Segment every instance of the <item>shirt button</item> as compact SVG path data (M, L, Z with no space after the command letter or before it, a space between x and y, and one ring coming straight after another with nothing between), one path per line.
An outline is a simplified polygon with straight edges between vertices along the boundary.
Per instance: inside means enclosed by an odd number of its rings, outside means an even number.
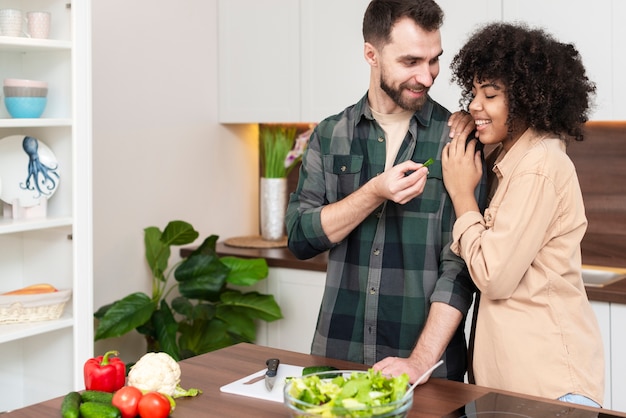
M382 216L382 211L380 211L376 213L376 216L377 218L381 218Z
M373 253L377 256L380 255L380 251L379 249L375 249Z
M384 142L385 138L384 140L384 137L378 137L378 142L380 143Z
M376 293L376 289L373 287L371 288L370 289L370 294L374 295Z
M340 169L343 173L344 172L347 170L347 167L345 166L341 166Z

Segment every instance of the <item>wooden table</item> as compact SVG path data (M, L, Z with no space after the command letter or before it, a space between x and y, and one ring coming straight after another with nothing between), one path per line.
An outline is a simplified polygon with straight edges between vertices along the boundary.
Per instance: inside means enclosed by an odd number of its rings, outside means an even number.
M198 388L204 392L196 398L179 398L172 418L218 417L223 418L234 417L238 418L289 417L289 411L280 403L262 400L220 392L220 387L231 382L261 370L267 358L278 357L282 363L302 366L329 365L348 370L365 369L364 365L243 343L189 359L180 362L182 374L181 386L185 388ZM462 406L490 393L508 394L487 388L439 379L430 379L427 383L416 388L410 417L460 417L464 414ZM60 416L62 398L57 398L4 414L2 418L44 418ZM548 407L560 406L560 409L571 411L560 416L591 417L586 411L598 412L597 409L576 406L577 413L571 414L574 408L559 402L513 394L526 400L540 400ZM626 413L616 413L604 410L598 417L626 417ZM556 415L541 414L542 417Z

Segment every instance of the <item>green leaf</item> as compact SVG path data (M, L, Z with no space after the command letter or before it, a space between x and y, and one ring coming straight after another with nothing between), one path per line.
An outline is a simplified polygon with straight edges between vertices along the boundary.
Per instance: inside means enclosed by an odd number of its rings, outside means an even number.
M179 291L182 296L193 299L199 299L213 301L219 300L219 294L225 285L229 270L220 260L216 255L196 254L191 256L179 265L174 274L175 278L179 283Z
M199 254L205 254L211 256L216 256L216 244L219 238L219 237L215 235L211 235L204 240L201 245L196 248L189 256L190 257Z
M179 351L177 343L177 338L178 324L165 300L161 300L160 308L153 313L152 318L154 324L157 331L157 338L159 342L161 350L167 353L178 362L180 360Z
M187 318L192 319L193 311L193 306L191 302L187 298L178 296L171 301L171 306L174 311L182 315Z
M259 281L266 278L269 272L267 262L264 258L250 259L246 259L235 257L226 256L220 258L220 261L230 269L230 273L227 278L228 283L239 286L251 286L255 284Z
M219 319L214 319L210 321L194 321L193 325L185 324L181 324L180 330L181 334L179 342L181 349L191 351L195 353L204 353L226 347L232 345L233 342L228 333L228 325Z
M197 303L194 307L192 316L193 320L209 320L215 317L216 313L216 306L211 303Z
M229 305L247 309L247 315L252 318L256 318L270 322L282 318L282 314L280 308L272 295L264 295L257 292L242 293L234 290L229 290L222 293L220 299L224 305Z
M170 221L163 232L161 239L165 245L169 246L176 245L184 245L192 243L198 238L199 234L193 227L192 225L184 221L177 220L173 221Z
M122 299L114 303L99 322L95 334L95 341L107 338L118 337L127 333L141 325L149 321L156 308L156 304L144 293L138 292L129 295Z
M161 241L161 231L155 227L149 227L144 229L144 236L145 254L147 262L152 272L153 277L161 281L165 281L165 275L171 252L170 247Z
M248 315L249 311L248 308L242 308L235 306L221 305L217 307L216 316L228 324L228 332L236 335L240 337L239 339L249 342L254 342L256 338L256 325L253 319Z

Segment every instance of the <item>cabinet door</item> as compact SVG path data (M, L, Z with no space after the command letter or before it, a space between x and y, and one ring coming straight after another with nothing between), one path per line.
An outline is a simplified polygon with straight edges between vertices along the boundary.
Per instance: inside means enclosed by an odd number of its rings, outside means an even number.
M282 312L284 318L267 324L267 338L265 342L267 346L310 354L311 344L317 321L318 314L324 289L325 279L325 272L320 272L280 268L271 268L267 281L267 291L274 296Z
M357 102L367 91L369 83L369 67L364 57L364 42L362 34L362 22L369 0L301 0L301 31L302 77L301 81L302 97L302 121L317 122L328 116L341 112L344 108Z
M219 0L218 7L219 122L226 123L286 122L298 122L300 114L300 67L299 2L294 0Z
M624 69L622 56L622 73L614 73L618 51L621 56L623 51L613 44L613 31L611 23L615 22L623 26L624 14L618 19L614 12L626 10L623 6L613 8L620 0L594 2L593 7L589 7L589 2L585 0L507 0L503 2L503 21L523 21L532 26L542 27L555 36L560 42L574 43L581 55L589 77L597 86L596 108L591 114L591 119L598 120L616 119L613 109L614 95L621 101L626 91L614 92L613 77L617 78L622 76Z
M598 322L602 336L604 350L605 366L605 394L603 408L612 409L611 382L611 326L610 305L606 302L591 301L590 303L598 321Z
M619 411L626 411L626 334L624 331L626 327L626 305L622 304L610 303L611 321L611 354L612 352L611 365L612 370L611 379L612 400L611 409Z

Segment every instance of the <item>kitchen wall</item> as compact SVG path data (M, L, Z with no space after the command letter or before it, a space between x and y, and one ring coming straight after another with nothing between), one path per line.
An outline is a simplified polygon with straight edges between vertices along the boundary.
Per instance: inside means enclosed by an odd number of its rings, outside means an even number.
M252 126L223 126L217 123L217 62L216 0L189 0L171 3L142 0L93 1L93 168L94 304L96 308L136 291L151 292L151 284L144 258L143 229L148 226L164 227L169 220L182 219L192 223L203 237L214 234L224 237L250 234L259 229L255 211L249 208L257 202L258 153L256 147L256 134ZM123 358L134 358L146 351L143 341L134 331L129 337L97 343L95 351L100 354L108 347L119 349ZM251 66L250 77L255 77Z

